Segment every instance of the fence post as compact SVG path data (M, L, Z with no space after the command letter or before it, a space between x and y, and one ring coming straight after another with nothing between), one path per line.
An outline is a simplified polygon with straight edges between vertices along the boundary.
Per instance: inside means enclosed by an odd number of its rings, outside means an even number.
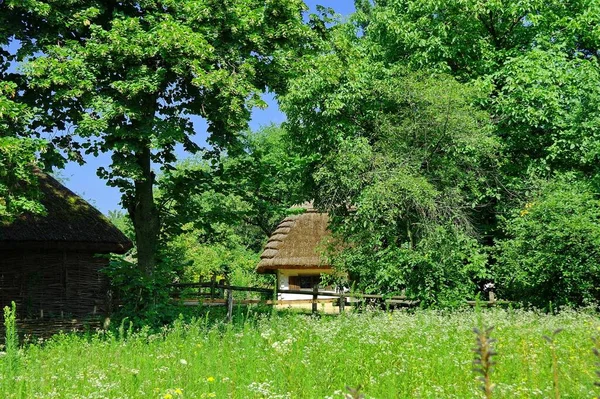
M211 280L210 295L210 300L215 299L215 290L216 278L216 274L212 274Z
M233 303L233 288L232 290L230 283L229 285L229 281L227 281L228 288L227 293L227 321L230 322L232 321Z
M203 277L200 275L198 278L198 283L197 296L199 300L201 300L203 292L201 286L203 281Z
M496 302L495 293L493 290L490 290L489 293L489 300L490 304L492 304Z
M345 307L345 297L343 292L341 292L341 296L339 298L339 311L340 313L344 313Z
M317 313L318 308L317 306L318 292L319 286L318 284L313 287L313 293L312 312L313 314Z

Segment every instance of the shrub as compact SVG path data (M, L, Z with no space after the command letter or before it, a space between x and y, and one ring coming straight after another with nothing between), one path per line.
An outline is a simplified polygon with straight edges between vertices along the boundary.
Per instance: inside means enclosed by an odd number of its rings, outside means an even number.
M385 292L405 293L408 298L420 300L422 306L445 307L454 307L464 304L464 300L473 296L477 288L474 281L486 278L486 258L478 241L447 226L436 226L412 248L408 245L391 246L374 250L374 246L362 245L355 245L338 254L333 260L340 269L348 271L351 278L360 290L376 293Z
M519 209L515 209L502 222L506 238L498 241L496 273L500 293L507 298L542 307L548 306L550 302L558 306L566 305L579 306L597 302L600 298L600 202L589 183L568 175L538 185L540 186Z

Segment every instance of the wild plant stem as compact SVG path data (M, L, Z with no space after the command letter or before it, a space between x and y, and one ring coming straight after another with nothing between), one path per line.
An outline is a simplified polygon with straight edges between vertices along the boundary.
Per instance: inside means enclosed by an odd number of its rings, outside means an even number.
M491 374L493 363L493 356L496 354L491 346L494 340L489 338L489 334L493 329L493 327L485 329L481 328L481 329L476 328L472 330L477 334L476 341L476 346L473 350L475 353L475 358L473 362L474 366L474 371L481 374L480 380L483 382L481 387L484 393L484 397L487 399L491 399L494 385L491 381Z
M594 346L592 350L597 359L596 368L595 375L596 373L597 381L593 384L600 389L600 337L592 337L592 340L594 344ZM600 399L600 395L599 395L594 399Z
M553 384L554 388L554 399L560 399L559 379L559 375L558 356L557 356L555 340L556 335L560 333L563 329L558 329L553 332L552 337L544 336L543 337L550 345L552 357Z
M553 343L552 348L553 373L554 393L555 399L560 399L559 381L558 364L558 360L555 347Z

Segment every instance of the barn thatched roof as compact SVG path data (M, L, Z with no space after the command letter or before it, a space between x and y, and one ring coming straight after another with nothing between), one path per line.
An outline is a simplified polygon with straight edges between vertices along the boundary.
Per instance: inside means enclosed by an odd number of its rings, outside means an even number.
M11 222L0 222L0 249L35 248L42 248L86 250L102 253L110 252L123 253L132 247L131 241L94 207L61 184L56 179L41 172L37 172L41 194L41 202L46 210L46 215L39 215L25 214Z
M320 213L308 204L305 213L286 217L278 226L269 239L261 256L261 260L258 265L257 272L262 273L279 269L286 269L331 268L330 263L320 254L327 243L327 238L331 236L328 228L329 218L326 213Z

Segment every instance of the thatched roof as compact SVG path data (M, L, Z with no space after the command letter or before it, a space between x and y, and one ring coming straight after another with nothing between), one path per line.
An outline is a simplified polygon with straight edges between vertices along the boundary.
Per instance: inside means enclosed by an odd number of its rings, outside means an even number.
M61 184L55 179L41 172L37 172L41 191L41 202L46 210L46 215L38 215L26 214L9 223L0 223L0 249L37 248L87 250L102 253L110 252L123 253L132 247L131 241L94 207Z
M329 219L327 213L320 213L308 205L305 213L286 217L278 226L269 239L261 256L261 260L258 265L257 272L262 273L279 269L286 269L331 268L330 264L320 254L330 234L328 227Z

